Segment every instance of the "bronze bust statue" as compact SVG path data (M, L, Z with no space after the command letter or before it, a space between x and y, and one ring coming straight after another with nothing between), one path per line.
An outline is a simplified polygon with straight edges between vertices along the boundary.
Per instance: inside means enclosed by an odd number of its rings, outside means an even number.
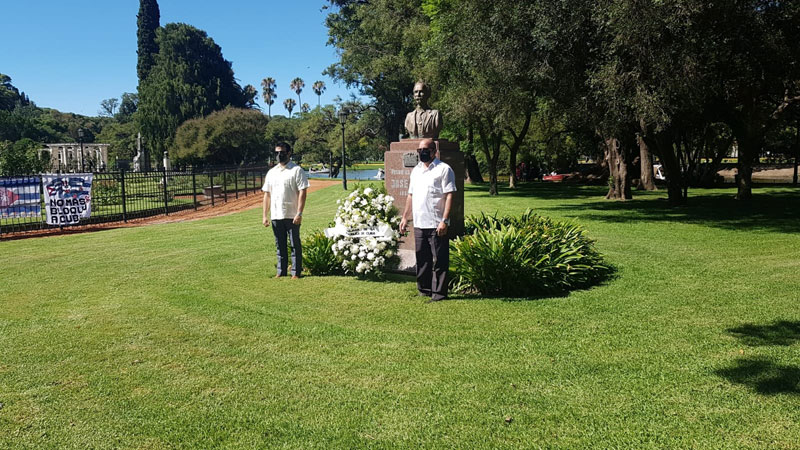
M405 121L405 126L410 138L428 138L437 139L442 128L442 122L440 112L429 108L428 101L431 94L431 89L422 81L415 83L413 93L414 101L416 106L415 110L407 114Z

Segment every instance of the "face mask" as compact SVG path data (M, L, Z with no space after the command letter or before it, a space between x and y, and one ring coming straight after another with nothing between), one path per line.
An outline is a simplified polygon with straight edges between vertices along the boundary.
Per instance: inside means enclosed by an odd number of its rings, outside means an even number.
M432 153L431 151L426 149L427 150L423 150L419 151L419 156L420 160L424 163L426 162L430 162L432 159Z
M289 154L285 152L276 152L277 157L280 163L284 164L288 162L290 158Z

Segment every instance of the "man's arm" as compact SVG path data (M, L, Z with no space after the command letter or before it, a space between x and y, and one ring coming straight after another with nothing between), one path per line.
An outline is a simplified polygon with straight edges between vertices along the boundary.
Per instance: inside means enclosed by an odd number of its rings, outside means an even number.
M262 224L266 227L270 227L269 213L271 197L270 192L265 192L262 202Z
M300 225L302 221L302 215L304 208L305 203L307 194L307 189L301 189L298 196L298 204L297 213L293 220L293 224Z
M443 214L443 220L447 220L449 219L453 196L452 192L445 193L445 204ZM447 234L448 226L444 221L438 224L437 229L437 236L444 236Z
M401 234L405 234L407 225L408 217L410 215L412 207L412 194L408 194L405 205L404 210L401 217L400 226L399 230Z

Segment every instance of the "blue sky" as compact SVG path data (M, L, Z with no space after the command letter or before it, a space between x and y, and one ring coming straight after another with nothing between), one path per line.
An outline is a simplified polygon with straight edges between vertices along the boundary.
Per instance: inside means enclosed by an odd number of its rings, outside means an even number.
M13 84L28 95L37 105L87 115L97 115L102 100L136 90L136 16L139 6L138 0L4 0L0 12L0 72L10 76ZM323 70L337 60L334 48L326 46L327 32L324 21L327 11L320 9L328 3L324 0L241 0L215 1L159 0L162 25L172 22L186 23L206 31L222 49L224 57L232 62L235 75L242 85L252 84L260 90L260 81L270 75L278 82L278 97L272 108L273 114L287 114L282 105L284 98L298 98L289 88L290 81L299 75L307 86L301 94L302 101L314 106L318 101L310 86L316 80L323 80L328 87L321 100L323 104L332 102L337 95L344 98L355 92L321 74ZM267 110L259 94L259 104Z

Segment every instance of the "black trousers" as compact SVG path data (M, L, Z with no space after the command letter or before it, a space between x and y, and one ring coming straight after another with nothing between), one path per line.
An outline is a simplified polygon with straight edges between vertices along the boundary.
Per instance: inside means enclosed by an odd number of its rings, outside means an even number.
M291 258L292 264L291 275L301 276L302 270L302 254L300 234L300 225L293 224L293 219L271 220L277 251L277 275L284 277L287 273L288 260L287 235L291 241L292 245Z
M439 300L447 298L447 274L449 266L449 239L446 235L442 237L438 236L435 229L425 229L415 228L416 265L417 283L418 290L422 295L429 296L434 300Z

